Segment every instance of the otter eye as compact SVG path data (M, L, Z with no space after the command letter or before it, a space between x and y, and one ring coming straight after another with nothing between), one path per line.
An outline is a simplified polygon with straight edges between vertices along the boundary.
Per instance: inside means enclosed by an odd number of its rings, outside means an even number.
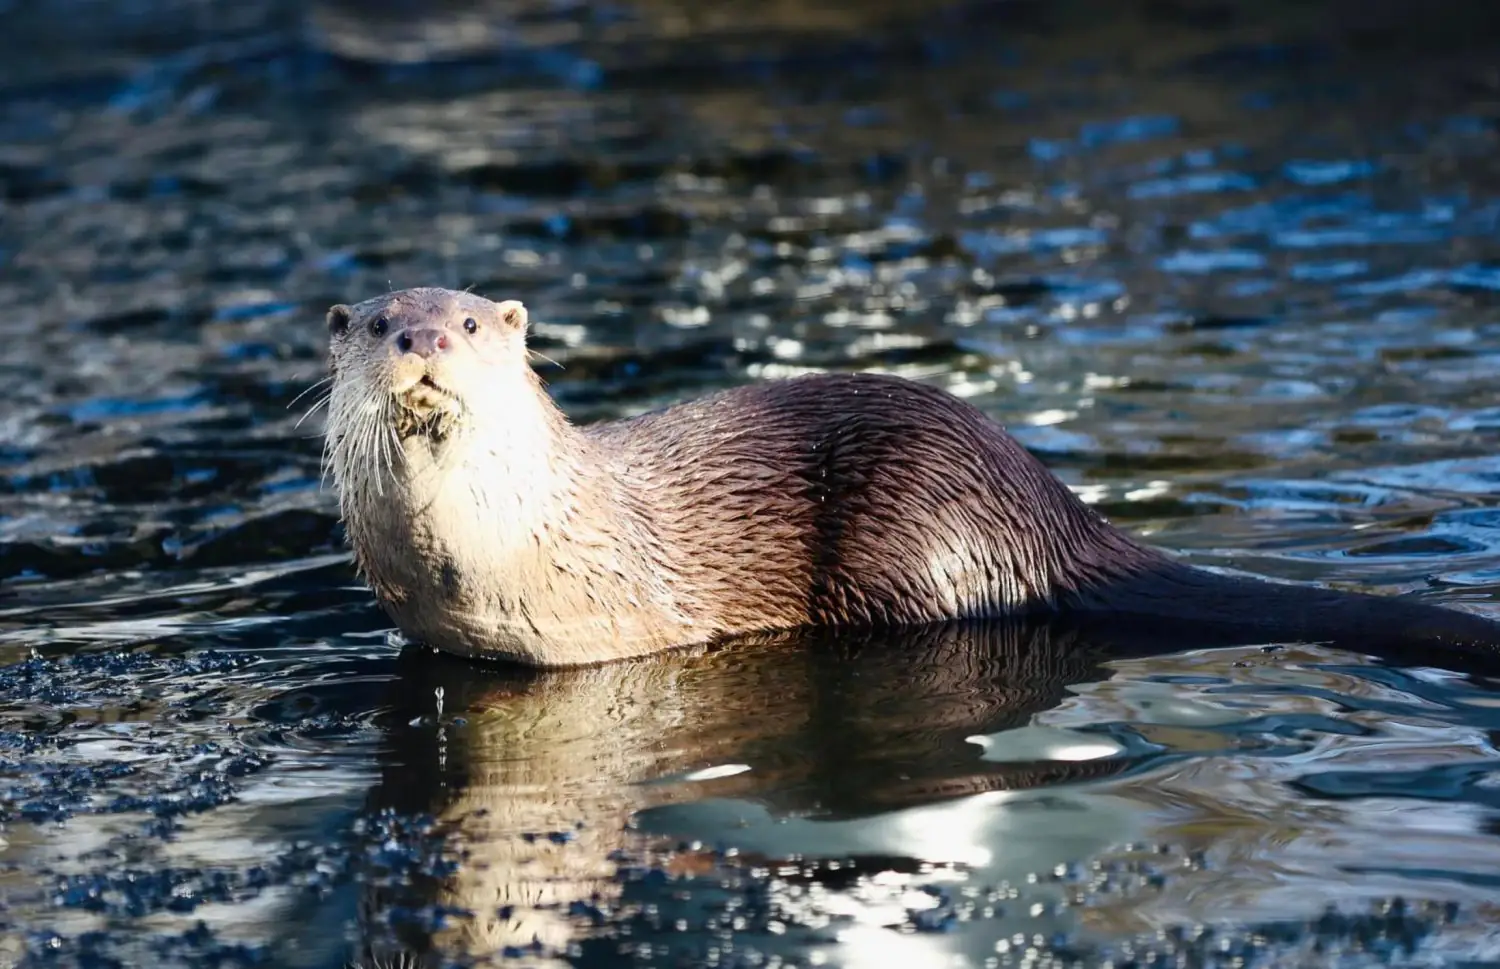
M463 327L466 332L470 334L477 333L478 325L474 318L466 318L463 323Z
M376 318L369 323L369 331L373 336L378 337L384 336L388 329L388 322L386 318L382 316Z

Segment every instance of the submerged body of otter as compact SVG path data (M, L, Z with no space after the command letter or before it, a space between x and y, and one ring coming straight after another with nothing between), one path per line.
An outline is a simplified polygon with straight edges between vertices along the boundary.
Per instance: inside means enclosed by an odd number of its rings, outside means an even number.
M806 626L887 626L1049 611L1116 612L1238 628L1251 640L1419 638L1461 648L1496 648L1500 626L1466 613L1411 602L1221 576L1179 564L1108 524L981 411L939 389L891 376L828 374L744 386L638 417L577 428L558 411L526 363L524 308L445 290L410 290L329 312L334 336L330 455L357 564L394 620L409 637L458 654L559 667L613 660L759 631ZM377 413L378 434L364 431L369 413Z

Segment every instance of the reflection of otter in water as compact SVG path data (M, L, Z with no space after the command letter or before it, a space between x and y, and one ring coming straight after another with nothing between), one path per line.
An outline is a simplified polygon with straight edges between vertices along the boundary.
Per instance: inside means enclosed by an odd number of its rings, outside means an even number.
M638 811L685 797L721 796L771 802L778 811L852 818L994 790L1026 787L1119 771L1130 761L987 763L966 737L1022 724L1063 697L1066 685L1098 677L1102 653L1055 629L1017 624L979 623L932 627L898 640L769 641L697 655L675 652L649 660L555 673L487 671L424 651L408 651L394 695L401 703L389 713L390 753L375 799L380 806L435 814L464 858L457 872L422 899L472 911L428 944L490 952L539 940L554 953L582 934L583 920L569 914L569 904L598 898L606 908L621 891L611 853L630 844L625 827ZM748 771L688 786L646 783L691 771L739 763ZM431 721L434 693L440 686L447 715L465 721L439 730ZM787 760L788 749L807 755Z
M1224 624L1266 641L1352 636L1495 649L1500 626L1466 613L1405 601L1220 576L1177 563L1109 525L979 410L937 388L882 375L825 375L746 386L640 417L579 428L566 421L527 364L525 308L440 289L416 289L330 310L332 384L327 446L356 560L384 607L408 636L449 652L551 666L589 664L768 630L808 627L878 628L1031 613L1106 613Z
M768 806L774 815L856 820L949 804L960 815L985 821L997 815L989 792L1021 791L1118 774L1139 762L1131 757L991 763L966 738L1022 726L1059 703L1071 686L1108 677L1104 661L1183 648L1227 645L1226 640L1110 622L1105 629L1016 621L951 624L884 636L802 636L707 652L677 651L639 662L557 672L481 667L416 649L406 651L384 726L389 738L374 806L434 815L462 861L452 877L420 887L409 905L440 903L472 912L433 937L405 939L415 949L494 951L539 940L554 953L587 934L587 919L568 913L572 902L613 906L623 890L611 852L633 845L625 825L663 805L718 799ZM1123 840L1120 822L1074 811L1048 812L1049 823L1072 813L1081 827L1042 868L1087 855L1090 843ZM914 845L923 840L908 831L878 853L890 863L935 861ZM742 772L694 783L650 783L726 765L742 765ZM705 826L733 840L733 821L717 818ZM1035 842L1044 822L1026 821L1024 842ZM444 724L432 722L440 690Z

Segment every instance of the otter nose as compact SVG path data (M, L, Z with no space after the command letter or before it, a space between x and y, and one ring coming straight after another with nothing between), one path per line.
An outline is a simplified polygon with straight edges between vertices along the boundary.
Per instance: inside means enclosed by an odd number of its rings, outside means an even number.
M429 358L447 350L449 346L449 337L442 329L432 328L410 329L403 332L397 337L396 346L401 353L414 353L424 358Z

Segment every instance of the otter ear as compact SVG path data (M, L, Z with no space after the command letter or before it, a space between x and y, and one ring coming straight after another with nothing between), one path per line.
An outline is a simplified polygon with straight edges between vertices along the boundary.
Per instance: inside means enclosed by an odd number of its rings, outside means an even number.
M508 300L498 304L498 311L501 322L509 328L517 330L524 330L528 323L528 315L525 307L519 300Z
M337 304L328 309L326 318L329 331L333 336L341 336L346 332L352 317L352 311L349 306L342 304Z

